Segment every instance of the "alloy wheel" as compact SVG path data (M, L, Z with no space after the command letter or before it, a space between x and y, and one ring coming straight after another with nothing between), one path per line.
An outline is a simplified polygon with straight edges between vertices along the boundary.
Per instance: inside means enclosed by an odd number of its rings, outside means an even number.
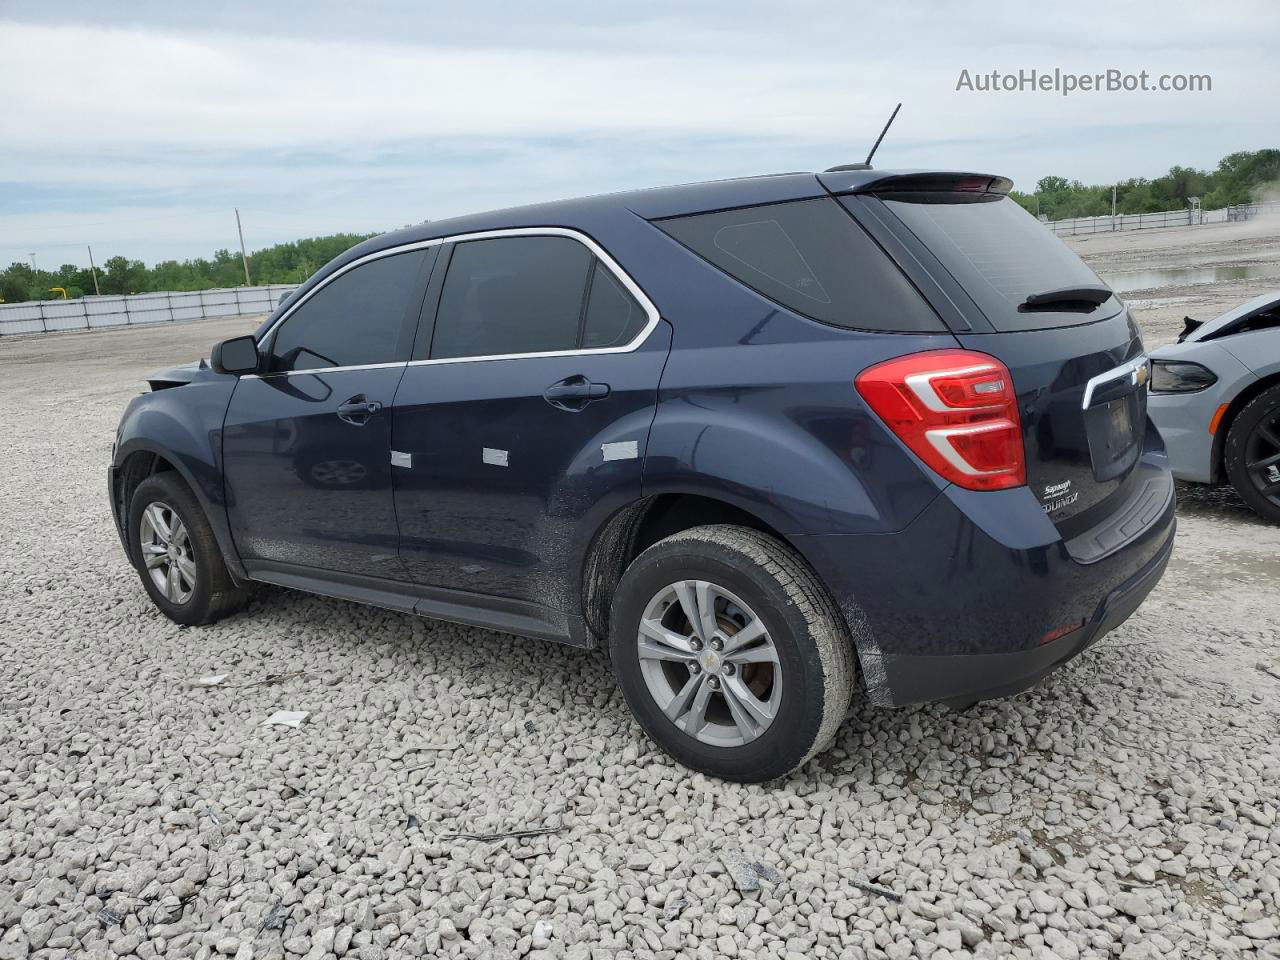
M724 747L743 746L761 737L778 714L782 691L779 653L763 621L741 599L713 582L683 579L664 588L650 600L640 621L637 641L641 672L652 697L675 727L703 743Z
M1265 414L1262 420L1256 424L1245 445L1244 462L1249 479L1262 495L1273 503L1280 505L1280 408L1274 408Z
M180 516L166 502L151 502L143 511L140 523L139 539L144 565L156 589L171 603L182 604L190 599L196 587L197 569L192 545L188 531Z

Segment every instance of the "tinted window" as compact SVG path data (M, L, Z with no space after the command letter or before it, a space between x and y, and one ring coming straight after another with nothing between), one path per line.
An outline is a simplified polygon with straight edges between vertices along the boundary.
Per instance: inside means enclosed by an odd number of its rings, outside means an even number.
M288 316L277 331L272 348L272 371L282 371L407 361L416 310L409 310L418 291L419 272L428 251L414 251L378 259L354 268L326 285Z
M433 359L576 350L593 256L583 245L567 237L535 236L531 237L504 237L460 243L454 248L441 295L431 350Z
M943 326L896 266L833 199L818 199L746 208L658 221L657 226L747 286L795 311L820 321L850 328L896 331L943 330Z
M642 308L610 270L596 261L588 297L582 344L586 349L623 346L632 340L646 324L647 318Z
M1105 285L1089 267L1048 229L1009 197L977 202L946 202L947 194L932 198L922 197L908 201L886 199L886 206L921 240L970 295L997 330L1026 330L1085 323L1113 316L1119 308L1115 299L1090 311L1028 311L1019 309L1029 295L1063 288Z

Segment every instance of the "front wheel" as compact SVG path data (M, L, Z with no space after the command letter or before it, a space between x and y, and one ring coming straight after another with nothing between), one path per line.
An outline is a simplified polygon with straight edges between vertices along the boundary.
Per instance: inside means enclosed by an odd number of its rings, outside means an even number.
M130 553L145 588L153 603L171 620L188 625L211 623L239 609L246 599L245 591L234 584L227 570L210 525L189 487L175 473L167 472L148 477L139 484L129 501L128 526Z
M789 774L828 746L848 708L855 682L852 644L825 590L799 556L775 539L749 528L710 524L678 533L646 549L629 567L618 586L611 613L610 654L617 678L632 712L649 735L678 761L703 772L739 782L761 782Z
M1227 435L1224 456L1228 477L1239 494L1262 518L1280 524L1280 386L1273 386L1263 391L1247 403L1235 417Z

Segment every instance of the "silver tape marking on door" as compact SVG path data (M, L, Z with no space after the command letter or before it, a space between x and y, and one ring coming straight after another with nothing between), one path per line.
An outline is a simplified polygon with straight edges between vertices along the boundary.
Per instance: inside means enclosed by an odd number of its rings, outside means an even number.
M604 461L634 459L638 458L638 441L628 441L604 443L601 448Z
M486 464L504 467L508 466L508 450L488 448L482 448L482 461Z

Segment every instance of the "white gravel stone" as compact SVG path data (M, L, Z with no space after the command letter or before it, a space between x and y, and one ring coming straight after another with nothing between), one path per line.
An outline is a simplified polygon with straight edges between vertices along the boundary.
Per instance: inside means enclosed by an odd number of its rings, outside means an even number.
M117 416L145 371L189 358L249 324L236 320L0 344L0 396L40 415L0 418L0 517L0 958L39 956L264 958L331 957L724 957L1241 957L1276 949L1280 936L1280 750L1275 733L1280 683L1254 665L1273 654L1280 530L1263 526L1218 491L1180 490L1179 545L1168 574L1136 618L1029 693L957 714L936 706L892 712L856 702L831 751L781 783L743 786L689 773L655 749L634 725L600 655L273 589L261 589L247 611L213 627L181 629L155 612L124 559L105 507L102 480ZM311 713L299 729L259 727L260 719L285 706ZM228 683L193 689L190 678L226 672ZM902 903L853 887L852 877L893 893ZM506 839L463 839L532 829L550 832Z

